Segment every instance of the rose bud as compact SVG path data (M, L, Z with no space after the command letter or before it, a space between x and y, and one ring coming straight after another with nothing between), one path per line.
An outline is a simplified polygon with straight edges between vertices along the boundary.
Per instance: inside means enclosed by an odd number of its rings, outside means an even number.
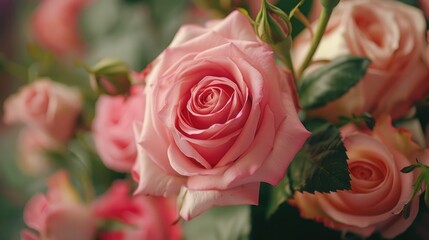
M255 31L260 39L265 42L269 44L279 53L283 54L289 52L291 45L292 40L291 36L291 32L292 28L288 15L284 11L277 7L264 0L261 4L261 9L258 14L254 25Z
M17 92L6 99L4 103L4 116L3 121L7 124L20 123L43 132L53 138L62 142L68 141L73 135L76 127L76 123L82 108L83 100L80 90L76 88L57 82L47 78L40 78L33 82L24 86Z
M327 9L332 9L336 6L337 6L340 1L341 0L321 0L320 2L322 6L326 8Z
M105 58L100 61L91 69L89 69L90 75L90 83L92 88L96 91L101 94L114 95L121 95L129 93L131 85L131 77L129 68L126 64L119 60L110 58Z

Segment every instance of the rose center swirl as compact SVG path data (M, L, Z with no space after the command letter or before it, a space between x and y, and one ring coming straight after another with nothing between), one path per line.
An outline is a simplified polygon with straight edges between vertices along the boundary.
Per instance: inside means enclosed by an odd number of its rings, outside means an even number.
M358 179L366 180L370 179L373 173L370 169L363 166L358 166L351 169L350 170L354 177L356 177Z
M237 115L241 110L243 106L242 95L235 82L227 78L223 77L207 76L202 79L199 83L190 89L190 96L185 106L182 110L182 115L194 127L200 129L205 129L215 124L223 124Z

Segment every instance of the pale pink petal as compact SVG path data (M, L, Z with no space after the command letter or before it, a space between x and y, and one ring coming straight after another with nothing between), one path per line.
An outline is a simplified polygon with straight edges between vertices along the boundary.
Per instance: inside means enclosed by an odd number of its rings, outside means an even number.
M178 46L203 34L207 32L208 30L197 25L184 25L179 29L174 38L170 44L170 47L173 47Z
M205 191L191 190L184 188L182 190L183 200L180 211L180 216L186 220L189 220L199 215L206 210L214 206L240 205L245 204L251 204L255 205L258 204L259 196L259 183L254 183L250 184L244 185L226 190L207 190Z
M238 184L255 181L267 182L275 186L283 177L287 168L300 148L297 146L301 146L311 134L303 126L297 115L292 112L290 112L275 132L275 135L272 149L269 155L266 159L261 167L255 172L250 175L248 179L244 178L242 180L238 179L234 184ZM293 111L294 109L290 101L287 105L289 111ZM248 155L257 153L252 151ZM265 115L269 115L266 109Z
M135 192L140 193L149 194L157 196L169 196L174 195L179 193L181 187L185 184L186 180L184 177L178 176L169 175L164 172L161 168L157 166L146 152L144 148L139 145L137 145L137 151L138 151L136 164L134 174L134 176L138 178L138 186ZM135 125L135 131L138 135L139 124L137 122ZM137 144L139 143L138 136L137 137Z
M39 231L43 230L45 227L45 220L47 216L49 213L49 203L45 195L40 193L35 195L30 199L25 208L23 217L24 221L29 227Z

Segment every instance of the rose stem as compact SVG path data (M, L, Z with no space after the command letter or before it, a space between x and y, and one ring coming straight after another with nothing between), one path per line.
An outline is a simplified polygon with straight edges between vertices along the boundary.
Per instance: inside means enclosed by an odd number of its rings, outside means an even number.
M333 8L329 8L323 7L319 20L317 28L312 40L311 46L309 52L308 52L304 61L300 68L298 75L298 77L300 77L304 71L309 65L317 49L322 38L330 18Z

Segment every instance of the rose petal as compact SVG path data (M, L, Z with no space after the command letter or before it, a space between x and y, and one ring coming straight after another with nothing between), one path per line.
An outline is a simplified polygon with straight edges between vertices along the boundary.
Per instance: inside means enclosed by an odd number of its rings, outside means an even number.
M48 212L48 207L49 203L45 195L40 193L33 196L26 205L23 217L24 221L29 227L39 231L43 230L45 227L45 220L47 216Z
M136 164L134 175L135 174L139 176L137 190L136 188L135 193L140 193L140 192L157 196L170 196L179 193L181 186L186 182L185 178L178 176L172 176L167 174L157 165L153 162L143 147L137 144L138 158ZM139 124L135 123L135 129L136 133L138 132Z
M180 216L186 220L189 220L199 215L206 210L214 206L239 205L246 204L250 204L257 205L259 198L259 183L254 183L250 184L244 185L238 187L226 190L220 191L217 190L199 191L190 190L185 188L182 189L183 201L180 211Z

